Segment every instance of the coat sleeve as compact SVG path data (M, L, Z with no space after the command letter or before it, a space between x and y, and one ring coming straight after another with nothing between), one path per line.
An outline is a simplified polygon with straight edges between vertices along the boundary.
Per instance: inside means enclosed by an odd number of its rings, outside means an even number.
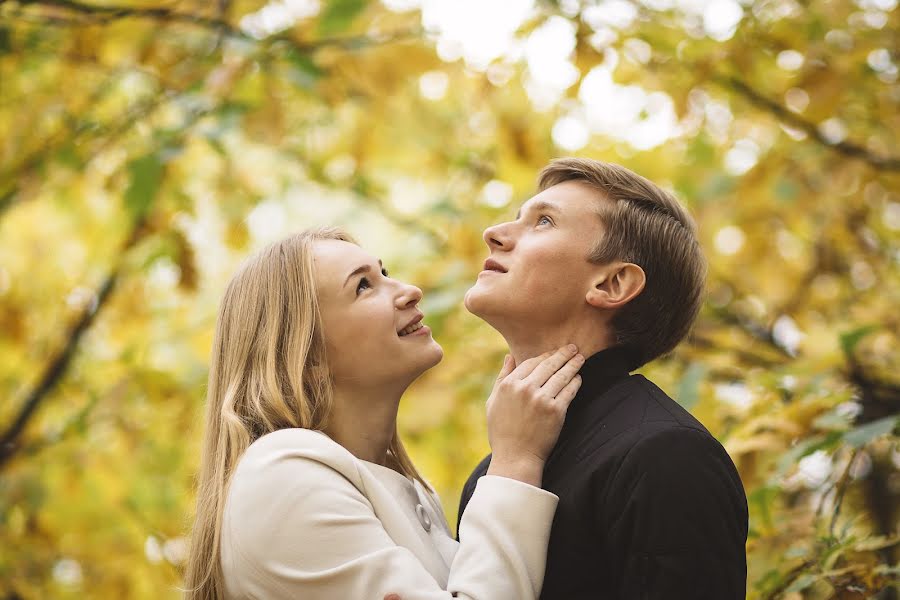
M444 600L454 598L469 600L536 599L542 585L548 536L558 498L553 494L512 479L490 476L479 481L462 525L467 541L460 546L451 566L447 590L443 590L411 551L394 543L365 495L338 471L321 462L305 458L291 457L278 460L253 479L251 488L228 495L236 501L224 524L229 530L232 579L240 582L241 592L255 598L319 600L324 599L382 600L387 593L398 593L403 600Z
M616 597L652 600L744 600L746 593L746 568L747 506L742 484L730 458L717 440L703 432L688 428L672 428L641 437L624 458L612 481L601 484L609 493L607 510L602 511L612 522L598 523L598 532L605 531L610 554L616 557L616 572L621 573L622 589Z

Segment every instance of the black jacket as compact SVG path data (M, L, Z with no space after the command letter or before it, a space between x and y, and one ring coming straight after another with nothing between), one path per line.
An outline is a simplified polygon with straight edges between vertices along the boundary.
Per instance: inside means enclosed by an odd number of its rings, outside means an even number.
M748 529L747 499L737 470L722 446L701 423L642 375L629 375L627 350L613 347L591 356L582 368L583 385L570 407L558 441L545 466L542 486L560 497L551 533L542 600L736 600L746 598L746 541ZM490 455L479 464L464 486L459 513L461 518L478 478L486 473Z

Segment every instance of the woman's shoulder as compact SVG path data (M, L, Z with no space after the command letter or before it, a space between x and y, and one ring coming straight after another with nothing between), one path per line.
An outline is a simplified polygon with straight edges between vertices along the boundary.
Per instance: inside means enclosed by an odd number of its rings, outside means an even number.
M258 438L248 446L247 452L274 451L285 448L293 448L298 446L323 449L345 450L340 445L329 437L322 431L303 428L284 428L267 433Z
M239 488L250 487L261 490L269 485L284 486L301 478L307 486L324 477L330 479L338 475L355 485L359 484L359 462L349 451L320 431L298 428L290 428L275 431L262 436L249 445L240 458L233 477L232 486Z
M223 566L235 573L243 573L248 564L258 565L261 557L279 556L302 562L313 561L313 553L321 551L324 543L304 543L313 539L324 540L333 534L336 516L343 520L373 515L371 504L363 492L364 486L357 459L344 448L322 433L301 429L285 429L264 435L252 443L244 452L230 481L223 515L221 544Z

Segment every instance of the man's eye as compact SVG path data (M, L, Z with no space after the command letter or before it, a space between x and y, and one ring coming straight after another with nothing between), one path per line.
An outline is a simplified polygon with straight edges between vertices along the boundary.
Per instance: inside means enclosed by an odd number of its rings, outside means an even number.
M356 294L359 295L363 290L372 287L367 277L362 277L360 280L358 285L356 289Z

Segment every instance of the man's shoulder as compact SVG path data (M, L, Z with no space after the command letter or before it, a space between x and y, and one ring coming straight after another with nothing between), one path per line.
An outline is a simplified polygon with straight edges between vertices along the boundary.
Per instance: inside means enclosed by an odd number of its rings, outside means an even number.
M578 433L561 447L551 466L550 481L559 486L582 485L588 481L595 481L598 474L604 482L618 472L623 464L646 464L665 461L675 448L682 455L691 454L701 463L711 459L722 460L726 454L720 443L703 424L655 384L641 375L633 375L613 392L618 396L612 410L602 407L603 399L597 398L599 406L594 415L589 411L580 415L586 420L578 426Z
M691 413L653 382L642 375L637 375L631 378L634 383L630 399L639 404L642 409L640 424L645 430L664 429L679 429L683 428L692 429L709 434L707 428L695 417Z
M732 460L719 440L693 415L651 381L641 376L636 378L640 393L633 394L630 399L640 405L641 418L630 424L621 441L617 446L614 472L619 476L646 477L648 472L659 473L667 472L684 478L712 476L717 479L728 480L737 486L741 486L739 476Z

